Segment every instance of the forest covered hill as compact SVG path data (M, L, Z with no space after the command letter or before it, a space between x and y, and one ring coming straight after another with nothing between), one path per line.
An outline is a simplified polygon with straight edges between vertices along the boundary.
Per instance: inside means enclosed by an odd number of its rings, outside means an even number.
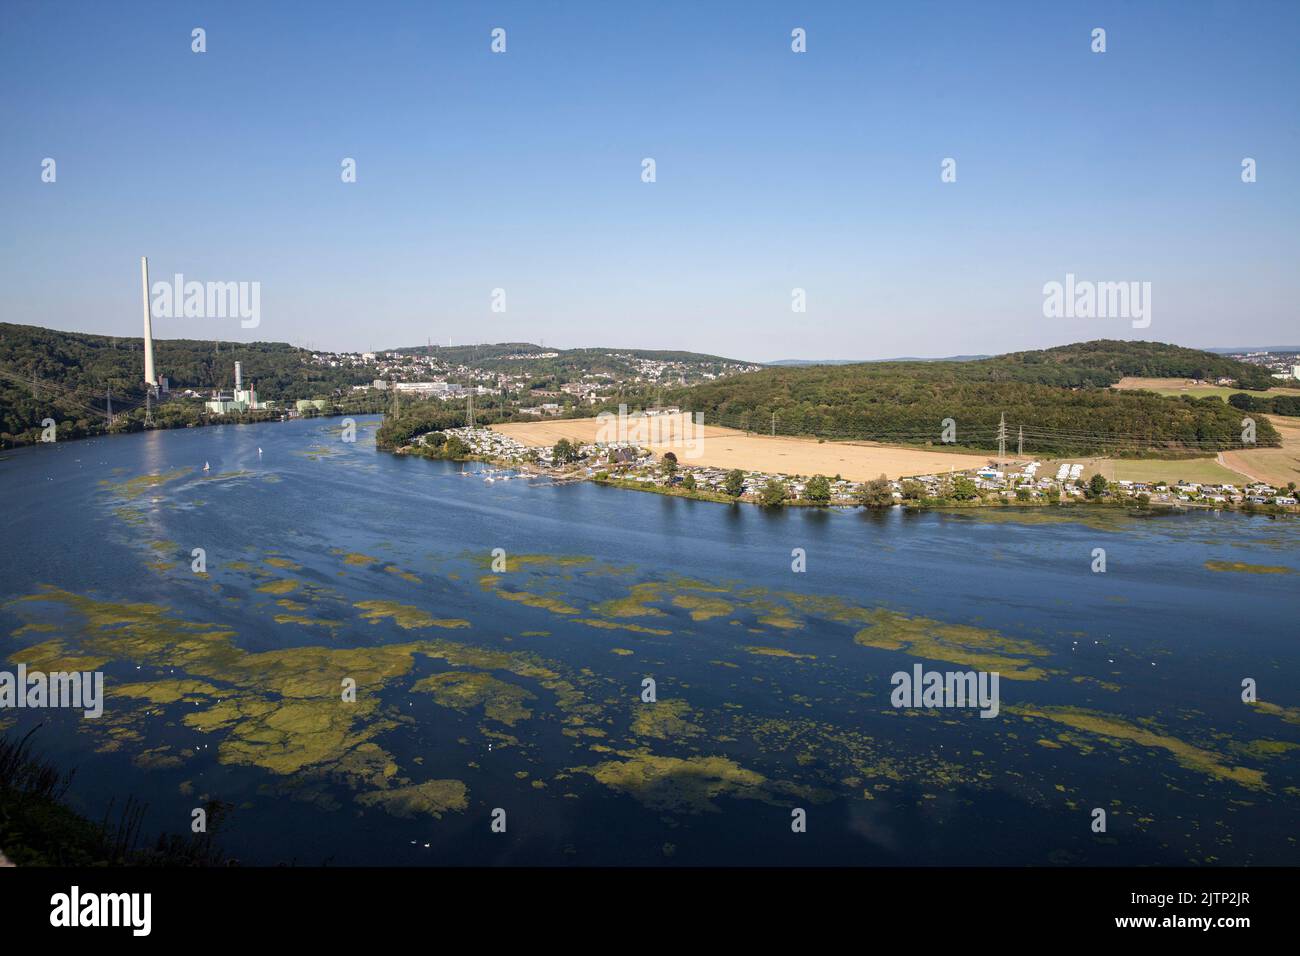
M1100 340L968 361L891 362L768 368L758 372L678 390L668 396L684 409L704 413L706 423L780 434L940 444L947 419L953 423L957 445L983 449L996 449L999 424L1005 414L1009 449L1015 450L1022 435L1028 454L1079 454L1099 451L1201 453L1242 446L1242 411L1217 398L1165 398L1152 393L1111 389L1124 376L1230 379L1240 388L1262 390L1273 384L1266 370L1222 356L1162 343ZM1279 435L1264 419L1256 423L1258 443L1276 445Z

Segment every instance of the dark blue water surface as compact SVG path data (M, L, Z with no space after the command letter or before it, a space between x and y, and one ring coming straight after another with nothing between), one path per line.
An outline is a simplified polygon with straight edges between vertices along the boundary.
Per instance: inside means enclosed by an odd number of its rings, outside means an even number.
M9 517L0 571L4 664L103 670L108 702L97 721L66 710L0 710L0 725L12 736L44 720L37 749L76 773L69 801L95 819L131 795L148 804L145 830L187 832L192 809L213 798L231 805L221 844L244 863L549 864L1059 864L1294 863L1300 812L1300 646L1297 639L1297 523L1213 512L1140 518L1100 509L919 513L726 506L580 484L484 480L484 467L402 459L375 451L372 419L363 419L356 443L343 442L338 419L172 431L35 447L0 460ZM1000 670L1000 714L992 719L968 709L894 709L890 675L919 663L931 671ZM1262 706L1242 703L1242 679L1254 679ZM1093 833L1094 807L1107 811L1106 833ZM205 550L206 575L192 571L193 549ZM806 811L806 833L791 830L793 810ZM807 572L792 571L792 550L804 550ZM356 702L341 700L344 680L356 680ZM492 832L493 810L505 811L506 832ZM506 572L493 573L492 550L503 549ZM657 701L642 701L644 679L654 679ZM1096 548L1105 549L1106 573L1092 571Z

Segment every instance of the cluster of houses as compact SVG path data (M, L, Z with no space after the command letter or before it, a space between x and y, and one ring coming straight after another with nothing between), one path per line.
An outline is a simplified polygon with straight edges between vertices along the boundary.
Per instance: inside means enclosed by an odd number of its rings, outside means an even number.
M458 437L475 456L513 467L536 467L553 473L594 477L602 473L654 487L667 488L680 486L689 474L697 489L721 492L730 473L729 469L680 463L675 469L665 468L663 458L631 441L575 445L576 462L555 462L553 448L530 446L487 428L455 428L444 433ZM1001 469L992 464L972 471L917 475L887 482L894 501L901 501L905 496L936 499L954 497L954 482L964 477L982 497L1011 501L1038 500L1078 500L1087 495L1084 463L1061 463L1055 474L1039 475L1043 462L1034 461ZM1295 506L1297 501L1294 488L1278 488L1258 482L1240 487L1230 484L1120 480L1107 482L1107 495L1120 498L1146 496L1152 502L1216 507L1245 504ZM803 498L810 477L754 471L743 472L743 495L757 497L773 479L784 483L790 498ZM854 504L864 483L828 476L832 504Z

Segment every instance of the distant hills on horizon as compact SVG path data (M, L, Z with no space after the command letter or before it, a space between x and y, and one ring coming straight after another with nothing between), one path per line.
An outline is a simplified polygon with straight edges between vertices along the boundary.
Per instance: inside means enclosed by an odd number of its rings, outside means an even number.
M1005 353L980 354L933 357L908 356L874 359L783 359L759 364L781 367L821 365L846 365L885 362L963 362L985 360ZM1285 353L1300 353L1300 345L1288 346L1213 347L1195 350L1218 355L1226 355L1256 352Z

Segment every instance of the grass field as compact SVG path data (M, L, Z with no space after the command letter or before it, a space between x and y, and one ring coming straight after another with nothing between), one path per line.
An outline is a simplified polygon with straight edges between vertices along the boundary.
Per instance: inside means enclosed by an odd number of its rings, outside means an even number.
M1087 458L1056 459L1045 462L1039 470L1041 476L1054 477L1059 465L1064 462L1084 464L1083 476L1085 480L1098 473L1112 481L1124 480L1148 482L1164 480L1171 484L1181 481L1218 484L1231 483L1240 487L1247 482L1247 476L1221 464L1213 456L1189 459L1133 459Z
M684 465L799 475L839 475L850 481L872 480L883 474L891 478L969 469L986 465L991 456L948 452L864 442L838 442L752 434L725 428L705 426L696 456L669 435L667 441L640 443L659 454L672 450ZM550 446L563 437L576 442L594 442L601 425L594 419L555 420L497 425L492 429L530 446Z

